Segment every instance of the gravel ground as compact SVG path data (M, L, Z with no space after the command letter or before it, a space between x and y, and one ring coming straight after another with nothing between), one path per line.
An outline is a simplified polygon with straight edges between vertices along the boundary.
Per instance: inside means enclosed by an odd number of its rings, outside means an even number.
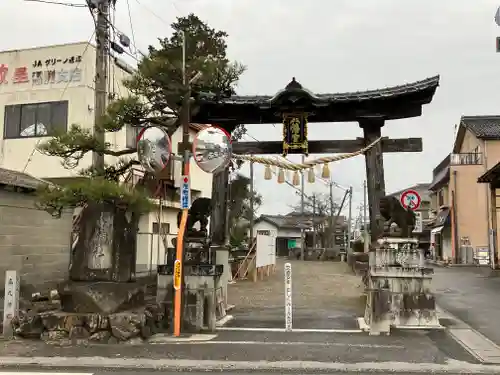
M352 274L346 263L342 262L327 262L277 259L276 273L261 281L253 282L249 280L238 281L234 284L230 285L228 291L228 301L236 307L230 312L235 318L230 325L241 327L268 327L272 328L283 327L284 323L284 264L289 261L292 265L292 295L294 319L294 328L313 328L350 329L357 328L355 318L363 315L365 303L361 278Z

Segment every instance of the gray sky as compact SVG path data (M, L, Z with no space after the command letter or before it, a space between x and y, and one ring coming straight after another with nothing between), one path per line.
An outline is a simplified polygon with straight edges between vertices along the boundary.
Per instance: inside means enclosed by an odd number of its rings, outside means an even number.
M315 92L339 92L381 88L417 81L440 73L441 84L432 103L425 106L421 117L388 122L383 130L383 135L393 137L423 137L423 153L391 154L384 156L387 193L395 191L419 182L429 182L434 166L451 150L455 127L461 115L493 115L499 112L500 56L495 53L495 38L500 32L492 19L500 2L491 0L256 0L129 0L136 45L143 51L159 37L166 37L172 32L168 25L177 17L194 12L213 27L229 32L229 50L231 57L247 65L248 70L242 78L238 90L238 94L273 94L283 87L295 76L302 85ZM3 0L0 15L3 50L41 45L88 40L94 27L86 8L74 8L14 0ZM256 187L265 197L261 213L286 213L298 198L291 187L263 180L264 168L256 167ZM332 178L340 184L354 187L356 204L362 200L362 183L365 176L363 157L338 162L331 166ZM351 139L363 134L356 123L310 124L309 139ZM248 133L260 140L280 140L281 125L262 124L248 126ZM126 0L117 0L116 27L132 37ZM306 184L306 193L328 191L324 183ZM336 188L335 193L340 199L342 191ZM72 0L83 5L85 0Z

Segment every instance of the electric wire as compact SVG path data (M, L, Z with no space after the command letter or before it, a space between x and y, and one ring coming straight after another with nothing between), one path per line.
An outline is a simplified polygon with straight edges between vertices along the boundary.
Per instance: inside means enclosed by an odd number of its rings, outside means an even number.
M23 0L26 2L33 2L47 4L55 5L59 5L68 7L81 8L86 8L87 6L86 4L70 3L61 2L48 0Z
M129 20L129 24L130 24L132 40L134 46L135 52L135 56L137 59L137 54L138 52L134 29L133 24L131 11L130 2L131 1L127 0L127 5Z

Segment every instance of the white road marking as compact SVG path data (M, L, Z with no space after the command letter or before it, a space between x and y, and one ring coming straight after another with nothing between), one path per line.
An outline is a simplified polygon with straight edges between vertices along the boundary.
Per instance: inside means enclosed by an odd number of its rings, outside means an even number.
M289 332L284 329L286 328L270 328L248 327L217 327L217 330L222 331L237 331L260 332ZM361 333L364 331L360 329L305 329L293 328L291 332L304 333Z
M332 342L310 342L294 341L290 342L252 341L218 341L209 341L193 343L191 344L197 344L214 345L218 344L227 345L260 345L283 346L312 346L327 347L334 346L338 347L367 348L375 348L398 349L405 349L405 347L400 345L391 345L369 344L355 344Z
M148 339L148 343L152 344L173 343L191 343L203 341L208 341L213 339L217 337L217 334L195 334L185 337L177 337L165 334L156 334Z
M83 357L10 357L0 357L0 364L4 366L23 366L56 367L63 368L74 367L128 369L136 370L152 369L156 370L160 368L164 371L171 369L177 371L183 370L192 371L200 370L204 371L239 370L251 370L256 371L277 370L281 372L285 369L290 370L298 370L301 374L306 370L349 373L358 374L363 372L408 373L416 374L443 373L491 374L498 375L500 366L492 365L481 365L448 359L447 364L424 363L382 362L368 362L352 363L330 362L298 361L259 361L197 360L129 358ZM18 375L23 373L16 372L11 375ZM88 373L79 375L93 375ZM52 373L50 375L60 375Z

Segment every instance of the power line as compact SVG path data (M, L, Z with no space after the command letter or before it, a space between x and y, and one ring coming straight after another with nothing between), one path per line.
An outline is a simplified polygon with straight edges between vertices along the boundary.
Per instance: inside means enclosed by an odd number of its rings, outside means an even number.
M131 30L132 40L133 45L134 45L135 53L136 59L137 57L137 52L138 52L135 35L132 19L132 17L130 5L130 1L128 0L127 1L127 6L128 10L129 22Z
M44 0L23 0L26 2L34 2L47 4L58 5L69 7L82 8L86 8L87 6L86 4L70 3L60 2L56 1Z

